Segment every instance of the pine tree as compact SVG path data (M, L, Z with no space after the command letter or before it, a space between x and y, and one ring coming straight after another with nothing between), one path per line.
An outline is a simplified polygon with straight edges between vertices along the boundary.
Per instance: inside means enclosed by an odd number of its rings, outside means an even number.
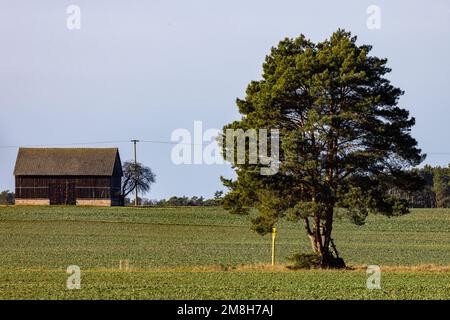
M300 222L311 242L312 250L320 256L322 267L341 267L345 264L332 253L332 232L335 208L342 208L354 223L362 225L370 212L393 216L409 213L407 201L388 194L388 190L393 187L403 190L419 189L423 182L417 172L404 170L417 165L424 159L415 139L411 137L410 131L415 122L409 115L408 111L397 106L402 90L391 85L385 77L390 71L386 59L370 56L371 46L356 44L356 37L343 30L338 30L329 39L315 44L302 35L293 39L286 38L270 51L264 62L262 79L248 84L245 99L237 99L238 110L243 116L241 120L230 123L223 128L224 136L227 129L278 129L280 142L280 168L276 175L260 175L261 164L233 164L238 178L233 181L222 178L223 184L231 189L221 203L233 213L247 213L250 206L257 209L258 217L253 220L253 228L260 234L267 234L279 219L284 218ZM230 146L225 144L223 153L230 152Z

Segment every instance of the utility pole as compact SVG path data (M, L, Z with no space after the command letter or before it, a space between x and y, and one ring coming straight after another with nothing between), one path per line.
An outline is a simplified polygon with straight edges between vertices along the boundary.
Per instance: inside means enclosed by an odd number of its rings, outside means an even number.
M135 206L138 206L138 191L136 175L137 163L137 152L136 150L137 142L139 142L139 140L134 140L136 139L130 141L133 142L134 146L134 155L135 173Z

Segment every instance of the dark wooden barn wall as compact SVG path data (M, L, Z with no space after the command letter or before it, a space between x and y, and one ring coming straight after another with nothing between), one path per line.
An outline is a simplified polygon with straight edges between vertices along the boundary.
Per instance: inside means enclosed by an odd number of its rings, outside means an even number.
M16 176L16 198L29 199L49 198L49 184L66 184L75 183L75 195L77 199L120 199L120 191L121 177L78 176L76 177L34 176Z

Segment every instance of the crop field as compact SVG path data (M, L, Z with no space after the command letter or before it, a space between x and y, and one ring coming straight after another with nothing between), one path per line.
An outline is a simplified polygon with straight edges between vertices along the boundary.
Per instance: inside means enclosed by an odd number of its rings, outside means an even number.
M220 208L190 207L168 208L101 208L79 207L0 207L0 299L264 299L450 299L450 210L430 209L414 209L410 215L391 219L379 216L370 217L365 226L356 226L344 219L337 221L334 230L334 239L341 255L354 270L336 271L320 271L316 270L290 271L284 268L287 256L297 252L309 252L310 248L301 225L287 222L278 225L277 246L277 266L272 269L269 265L271 257L271 237L258 235L250 230L250 216L230 215ZM367 290L365 265L380 265L382 273L382 290ZM66 269L70 264L81 267L81 290L66 289ZM119 260L129 260L129 270L119 270Z

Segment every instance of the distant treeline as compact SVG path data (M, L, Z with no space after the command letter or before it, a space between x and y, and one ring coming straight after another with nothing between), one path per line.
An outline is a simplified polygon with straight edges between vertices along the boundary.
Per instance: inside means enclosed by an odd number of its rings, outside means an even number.
M14 193L9 191L10 190L7 190L0 192L0 205L7 205L14 204Z
M450 165L447 167L434 167L427 165L420 169L412 169L418 173L425 179L425 187L422 189L410 194L406 194L396 190L391 190L391 194L407 199L409 202L410 207L417 208L450 208Z
M138 204L142 206L216 206L220 205L220 201L224 192L219 191L214 194L214 199L206 199L203 197L199 197L195 196L191 197L182 196L182 197L173 196L167 199L159 200L152 200L144 198L138 198ZM0 205L10 205L14 204L14 193L8 190L0 192ZM126 198L125 201L125 205L134 205L134 199Z
M201 196L199 197L195 196L191 197L183 196L181 197L173 196L167 199L157 200L153 200L144 198L142 199L138 197L138 205L149 206L159 206L163 207L176 206L216 206L220 205L220 200L222 199L223 193L222 191L216 191L213 199L206 199ZM134 199L125 198L125 205L134 205Z

